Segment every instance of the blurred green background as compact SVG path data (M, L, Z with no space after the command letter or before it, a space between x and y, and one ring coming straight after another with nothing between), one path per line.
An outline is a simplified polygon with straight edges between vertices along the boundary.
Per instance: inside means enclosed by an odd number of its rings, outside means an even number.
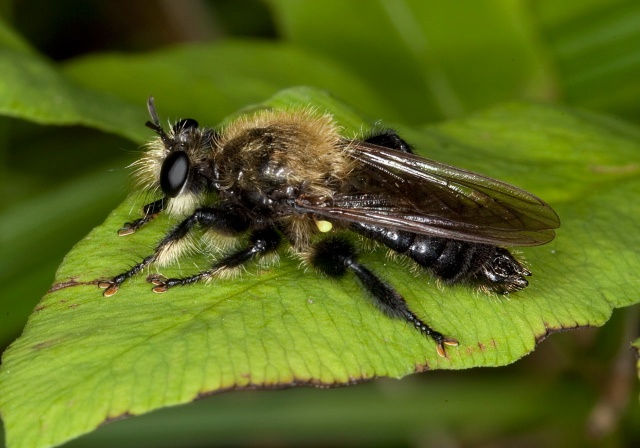
M447 1L341 0L81 1L20 0L0 2L0 186L0 346L5 347L18 336L29 314L50 285L64 254L125 197L129 189L127 165L135 160L139 144L147 137L145 99L153 93L163 116L173 119L191 117L211 126L241 108L264 100L281 89L301 84L324 88L368 117L391 123L418 125L464 116L500 102L515 100L553 102L591 110L640 124L640 2L629 0L535 0ZM637 386L630 342L637 337L637 309L618 310L606 327L553 335L531 355L507 368L419 374L400 381L384 380L344 389L236 392L108 425L69 444L73 446L194 446L241 445L266 446L323 445L494 447L509 446L639 446ZM92 109L90 99L97 96L131 110L129 126L111 126L106 111ZM56 115L56 97L49 98L52 83L88 100ZM25 61L35 67L29 89L12 89L11 69Z

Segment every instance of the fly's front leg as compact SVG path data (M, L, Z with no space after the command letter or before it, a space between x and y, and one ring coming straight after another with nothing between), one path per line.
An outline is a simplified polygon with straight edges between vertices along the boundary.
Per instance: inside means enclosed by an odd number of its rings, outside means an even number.
M125 223L118 231L118 235L121 236L129 235L134 233L142 227L157 217L158 215L166 206L167 198L163 198L161 199L145 205L143 208L143 212L144 216L134 221Z
M128 270L116 276L112 279L101 281L98 285L104 289L103 295L107 297L111 296L117 292L121 284L138 273L147 266L158 261L166 262L176 257L180 251L180 243L193 227L197 224L228 235L236 235L248 230L248 219L229 207L200 208L176 226L158 243L154 252Z
M167 279L162 276L156 275L151 275L146 280L155 285L152 290L158 293L166 292L170 288L176 286L185 286L199 281L221 276L230 272L259 257L276 250L281 240L280 234L273 228L266 229L257 231L252 234L248 245L244 248L230 254L224 257L209 269L189 277L181 278L171 278Z

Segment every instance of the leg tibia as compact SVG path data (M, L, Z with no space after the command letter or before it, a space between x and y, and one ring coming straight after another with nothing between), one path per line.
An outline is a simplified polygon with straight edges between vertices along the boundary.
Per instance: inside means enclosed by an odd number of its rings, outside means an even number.
M180 254L184 239L189 233L193 226L198 224L224 234L237 234L246 230L249 224L245 216L238 213L228 207L221 206L216 208L205 208L197 210L173 228L158 244L153 254L148 256L128 270L116 276L112 279L100 282L99 286L105 289L103 295L108 297L116 293L123 282L135 275L150 264L158 262L165 263L170 261Z
M352 245L347 241L339 238L328 238L314 245L309 261L320 271L330 276L337 277L342 276L348 271L352 271L356 276L377 307L387 315L393 318L399 318L409 322L424 334L433 338L437 345L437 350L440 355L445 356L444 345L457 345L457 341L446 337L431 328L411 311L403 297L393 288L382 280L370 270L357 261L356 252Z
M251 235L250 242L248 246L226 256L213 265L210 269L201 272L192 276L181 278L172 278L166 279L162 276L154 275L149 276L147 280L155 285L153 291L159 293L165 292L170 288L176 286L183 286L195 283L199 281L227 274L231 271L240 267L258 257L277 250L279 243L281 239L280 234L275 230L270 228L258 231Z
M166 199L164 198L147 204L143 207L143 217L131 222L127 222L118 231L118 236L125 236L134 233L142 227L154 219L166 206Z

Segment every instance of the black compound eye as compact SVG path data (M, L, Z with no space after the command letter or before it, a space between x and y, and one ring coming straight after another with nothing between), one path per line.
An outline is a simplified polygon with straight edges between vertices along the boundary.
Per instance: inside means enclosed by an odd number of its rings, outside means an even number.
M197 121L193 119L183 119L179 121L173 126L173 129L174 133L178 134L186 132L190 129L195 128L197 129L199 125Z
M178 196L187 180L190 164L189 159L186 153L182 151L174 151L164 160L160 174L160 185L164 194L172 198Z

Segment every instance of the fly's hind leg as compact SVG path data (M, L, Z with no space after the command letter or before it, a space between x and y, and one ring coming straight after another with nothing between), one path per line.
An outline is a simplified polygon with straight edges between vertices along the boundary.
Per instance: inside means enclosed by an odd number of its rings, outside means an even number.
M437 352L441 356L446 356L445 345L457 346L459 341L446 337L442 334L434 330L411 311L403 297L392 287L383 281L373 272L358 262L355 249L352 244L341 238L331 237L320 241L313 246L309 258L309 262L322 273L332 277L341 277L348 271L353 272L370 296L376 306L387 315L393 318L404 319L424 334L431 337L436 343Z
M154 252L128 270L117 275L111 279L99 282L99 286L104 289L103 295L107 297L111 296L117 292L121 284L138 273L147 266L156 262L166 262L176 257L181 251L181 242L189 233L194 226L198 224L202 226L216 231L222 234L236 235L248 230L248 220L241 214L229 207L216 207L199 209L176 226L158 243Z
M145 205L143 208L143 217L133 221L125 223L118 231L118 235L121 236L129 235L134 233L142 227L157 217L160 212L166 207L166 197Z
M181 278L167 278L157 275L150 275L146 280L155 285L153 291L158 293L162 293L175 286L183 286L195 283L199 281L221 276L230 271L236 269L253 260L277 249L281 240L280 234L274 228L266 228L252 233L248 245L245 247L224 257L213 265L210 270L206 270L192 276Z

